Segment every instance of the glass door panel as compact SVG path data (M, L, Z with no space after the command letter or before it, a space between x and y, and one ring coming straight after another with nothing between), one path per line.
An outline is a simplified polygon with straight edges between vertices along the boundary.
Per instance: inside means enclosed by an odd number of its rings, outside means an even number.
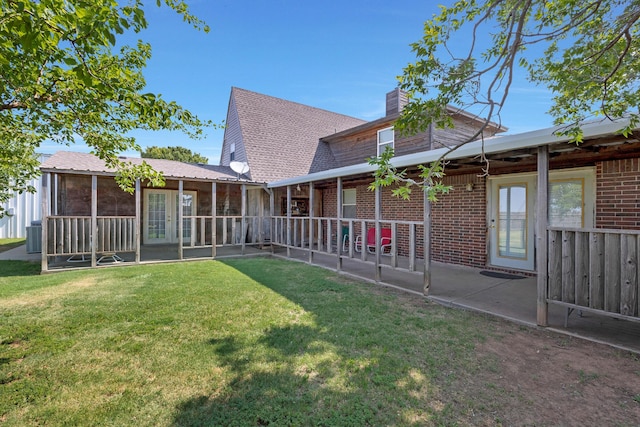
M527 185L518 184L510 185L500 186L499 191L498 241L499 256L525 259L527 255Z
M147 220L148 236L151 239L166 239L166 195L162 193L154 193L149 195L148 200L148 222Z
M186 246L190 243L192 234L192 219L187 217L194 216L196 211L195 198L195 193L187 192L183 192L182 204L179 204L179 195L175 194L175 210L176 226L175 237L177 242L178 234L178 229L177 225L178 217L178 211L180 205L182 207L183 223L183 242Z
M183 224L183 244L188 245L192 244L191 240L192 234L192 219L190 217L195 215L197 203L196 199L197 193L193 191L183 192L182 203L179 200L179 192L175 190L145 190L143 244L178 243L179 241L178 235L179 231L179 209L182 208Z

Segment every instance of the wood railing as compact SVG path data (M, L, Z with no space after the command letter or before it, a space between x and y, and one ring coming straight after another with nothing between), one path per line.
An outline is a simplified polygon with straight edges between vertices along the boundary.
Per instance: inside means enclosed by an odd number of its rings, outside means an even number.
M65 216L53 216L47 218L47 229L48 239L47 254L52 256L59 255L79 255L91 253L93 241L91 229L91 217ZM97 229L95 242L96 246L96 252L100 253L107 252L136 252L136 224L135 217L110 217L102 216L97 218Z
M216 226L216 245L228 246L239 245L243 244L243 235L245 244L261 244L266 241L265 236L269 236L269 218L254 216L245 216L244 231L242 228L242 216L215 216ZM212 243L212 224L215 218L211 216L183 216L183 246L192 248L207 247L211 247ZM184 231L188 226L188 232Z
M593 229L570 229L548 228L548 302L561 304L580 309L587 309L618 317L636 320L640 317L639 281L640 273L640 231Z
M358 259L365 261L370 260L366 247L366 230L375 227L375 221L370 219L341 219L326 217L294 217L278 216L272 218L272 243L279 246L295 249L302 249L325 254L336 254L339 250L342 257ZM389 258L388 266L399 268L399 257L406 258L407 262L402 267L411 271L416 271L417 260L423 258L423 247L422 243L424 224L419 221L391 221L385 220L380 222L380 228L391 228L391 246L382 253ZM356 247L356 240L358 236L365 241L365 245Z

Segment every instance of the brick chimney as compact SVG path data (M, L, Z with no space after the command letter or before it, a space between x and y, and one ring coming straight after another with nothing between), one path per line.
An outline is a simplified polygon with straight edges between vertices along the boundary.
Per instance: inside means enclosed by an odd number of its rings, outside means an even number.
M406 93L397 87L392 91L386 94L386 116L401 112L404 107L408 102L408 97Z

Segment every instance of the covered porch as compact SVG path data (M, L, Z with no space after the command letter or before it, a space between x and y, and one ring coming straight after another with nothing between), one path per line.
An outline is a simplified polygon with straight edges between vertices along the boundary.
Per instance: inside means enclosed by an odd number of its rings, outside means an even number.
M162 187L151 187L137 180L132 194L124 192L115 181L115 171L106 168L103 162L92 155L60 152L51 157L43 166L42 189L41 261L43 272L60 269L210 258L238 253L247 254L269 242L270 230L268 193L265 185L249 181L222 167L194 165L164 160L146 159L155 168L164 174L166 184ZM143 159L131 159L137 163Z
M472 285L483 282L475 277L451 284L445 275L435 275L437 261L489 271L494 275L511 274L523 277L529 291L516 297L526 299L526 306L506 304L512 311L504 316L542 326L563 327L577 317L605 319L607 324L632 324L640 321L640 233L637 222L630 219L637 211L621 202L615 213L606 206L607 198L637 199L640 147L634 136L626 137L615 133L622 123L600 123L585 127L585 141L579 146L569 144L549 130L466 145L447 157L450 174L446 182L454 184L454 202L434 206L417 191L410 203L390 198L388 190L363 191L371 181L373 166L364 164L334 169L269 184L274 193L284 200L282 211L278 212L272 195L272 244L276 245L276 253L346 272L356 267L359 277L400 287L456 305L466 304L459 297L472 295L478 290ZM551 220L551 189L565 188L576 187L579 201L570 208L578 211L576 226L554 226ZM395 157L395 166L415 174L417 164L427 164L439 158L443 151L436 150L415 155ZM359 198L357 216L347 215L346 189L356 187L368 195ZM522 208L510 218L501 198L503 194L522 197ZM297 203L292 196L293 189L300 190L309 195L307 212L301 216L292 209ZM502 250L501 245L507 245L504 258L520 258L526 262L499 265L490 257ZM482 173L484 163L477 157L481 154L491 161L492 177ZM520 235L526 243L519 247L509 236L509 228ZM373 237L368 251L361 244L370 232ZM621 182L607 171L614 171L627 178ZM498 285L494 290L509 295L509 290ZM323 198L321 209L317 209L318 190ZM434 229L434 212L437 208L438 223ZM570 216L557 211L554 217ZM640 338L636 330L631 341Z

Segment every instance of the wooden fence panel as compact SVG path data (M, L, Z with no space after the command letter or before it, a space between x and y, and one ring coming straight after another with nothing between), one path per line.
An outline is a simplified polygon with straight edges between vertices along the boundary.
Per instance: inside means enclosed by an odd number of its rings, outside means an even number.
M575 260L574 262L575 254L575 233L570 231L564 230L562 234L562 302L575 303Z
M618 230L567 230L548 228L548 302L556 301L611 314L615 317L637 320L640 316L640 233L632 231Z
M605 236L605 263L604 278L605 282L604 303L604 308L606 312L619 313L620 307L620 234L608 233Z
M620 314L631 316L636 316L637 298L637 293L638 289L637 284L637 236L633 235L621 235L621 276L620 281L621 285L620 302Z
M554 230L549 231L548 248L549 253L548 260L549 265L548 296L550 300L561 300L562 296L562 231Z
M582 306L589 307L589 259L590 255L589 238L588 233L579 232L575 234L575 303Z
M590 269L589 273L590 281L590 308L604 310L604 234L600 233L590 232L589 237L590 243L589 247L590 257Z

